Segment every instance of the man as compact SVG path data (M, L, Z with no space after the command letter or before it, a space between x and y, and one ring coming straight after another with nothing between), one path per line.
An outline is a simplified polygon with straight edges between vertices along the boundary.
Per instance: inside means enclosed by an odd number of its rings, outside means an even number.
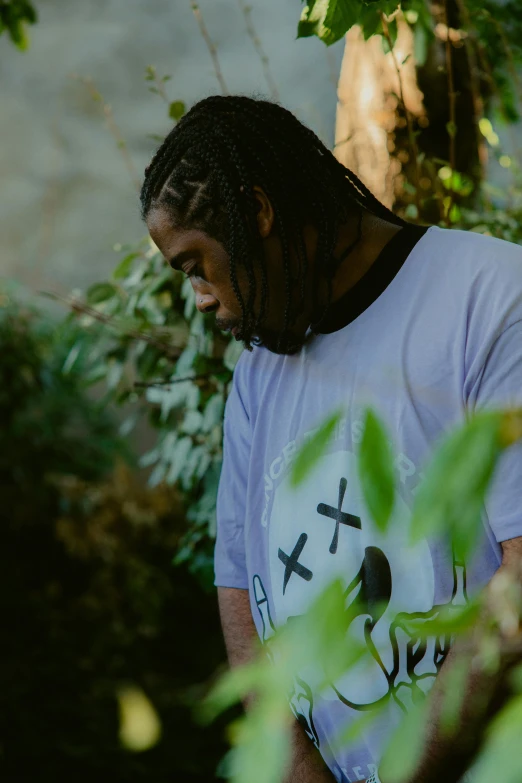
M142 210L152 237L171 266L189 275L200 312L215 314L216 324L245 343L226 408L223 470L219 489L216 576L223 629L232 667L250 660L256 631L265 644L277 626L302 613L335 575L346 584L347 605L355 606L350 630L367 644L368 654L359 667L318 696L312 671L298 676L290 700L296 718L293 759L287 780L304 782L376 780L381 753L400 716L437 681L442 684L452 657L444 640L421 641L410 634L409 616L431 618L444 606L459 605L489 582L503 561L519 558L522 529L519 482L520 449L507 452L485 508L483 542L473 562L461 563L447 541L424 541L411 547L407 534L411 502L434 443L473 411L522 401L522 251L518 246L476 234L409 225L387 210L294 116L276 104L235 96L209 98L197 104L171 131L149 165L142 191ZM389 534L379 533L365 506L355 466L365 407L372 406L383 419L394 442L398 496ZM309 479L294 493L288 485L289 468L299 447L332 411L340 407L344 412L329 446ZM455 749L446 745L434 722L415 781L433 780L433 770L460 768ZM376 723L352 746L333 750L335 735L363 712L381 706Z

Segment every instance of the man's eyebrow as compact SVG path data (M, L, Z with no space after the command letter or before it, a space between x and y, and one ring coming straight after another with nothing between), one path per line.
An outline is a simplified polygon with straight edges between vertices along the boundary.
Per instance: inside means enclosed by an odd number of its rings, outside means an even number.
M176 270L181 271L181 266L184 261L194 256L194 252L189 250L185 250L177 254L167 261L170 267Z

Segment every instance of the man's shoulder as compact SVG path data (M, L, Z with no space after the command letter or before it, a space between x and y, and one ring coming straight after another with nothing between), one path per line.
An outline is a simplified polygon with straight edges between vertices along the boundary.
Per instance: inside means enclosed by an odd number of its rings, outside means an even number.
M469 231L432 227L424 237L422 274L432 297L437 290L445 302L460 302L460 307L471 312L483 310L498 314L512 308L516 302L522 303L522 246L491 236Z
M522 246L512 242L485 234L470 230L450 229L431 226L424 238L424 248L426 252L436 252L441 261L450 262L454 269L468 265L472 269L479 269L483 266L489 269L493 265L498 271L520 273L522 266Z

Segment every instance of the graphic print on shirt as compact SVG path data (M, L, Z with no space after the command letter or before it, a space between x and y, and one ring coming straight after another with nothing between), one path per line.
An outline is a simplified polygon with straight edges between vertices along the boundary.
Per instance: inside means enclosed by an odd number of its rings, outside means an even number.
M272 607L268 606L267 592L258 574L254 578L253 591L267 640L275 627L283 625L292 617L302 614L333 578L339 577L344 584L350 633L365 645L368 655L320 696L322 700L338 700L354 711L368 710L389 700L399 711L405 711L427 693L449 649L449 639L419 638L418 623L434 618L442 607L435 606L434 569L428 544L424 541L412 546L408 541L410 511L398 494L387 533L381 533L370 518L360 488L355 455L346 450L323 455L309 479L294 491L285 476L275 489L268 525L268 553ZM313 722L314 690L320 675L307 672L296 684L290 699L294 711L312 739L319 744ZM466 601L464 564L454 563L454 593L448 605L457 606Z

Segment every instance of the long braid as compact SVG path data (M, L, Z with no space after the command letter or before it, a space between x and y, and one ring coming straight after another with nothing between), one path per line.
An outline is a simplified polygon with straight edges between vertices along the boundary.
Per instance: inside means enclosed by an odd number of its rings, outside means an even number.
M256 209L256 203L253 191L253 187L254 183L250 181L250 175L237 151L234 141L226 132L220 124L216 124L215 132L233 164L238 174L240 184L239 189L244 195L245 201L249 203L250 213L255 213ZM254 271L254 267L249 252L248 243L246 240L245 232L240 232L241 245L238 251L240 258L243 258L249 281L249 296L246 307L248 312L252 312L256 296L256 290L257 288ZM241 222L241 214L238 213L239 222Z
M291 318L291 276L290 253L290 238L287 234L284 219L277 200L271 190L267 189L266 194L271 202L274 213L276 228L278 231L281 243L286 296L285 300L284 323L282 335L285 335L294 319ZM252 149L252 155L258 165L260 170L267 171L263 160ZM277 164L278 156L277 151L273 148L269 148L272 153L274 159ZM298 233L298 226L292 226ZM304 279L302 288L304 289Z
M318 255L327 259L333 258L333 250L336 239L335 227L331 230L328 216L321 198L317 198L314 203L320 216L318 221L319 233L319 242L324 241L324 245L318 247ZM295 226L300 241L298 245L298 254L302 255L304 262L304 269L301 275L301 301L304 302L305 290L304 291L305 276L307 272L307 255L304 240L298 226ZM331 299L331 289L335 268L332 263L328 263L325 270L328 290L327 295L327 301L321 322L328 309ZM289 325L287 315L290 299L290 287L289 269L286 275L287 268L285 263L285 280L287 284L287 298L285 314L285 328ZM317 297L319 293L319 287L314 279L313 289L314 299L314 311L317 307ZM295 158L295 149L289 146L286 153ZM270 152L276 157L276 151L269 145ZM279 218L279 224L283 224L281 217L276 213ZM319 271L316 267L315 271L316 277ZM285 260L289 262L288 254Z
M259 185L270 201L274 214L274 228L281 242L285 293L283 338L294 322L305 302L310 266L303 230L305 225L314 225L317 231L317 248L312 270L312 290L315 327L325 318L331 299L332 282L338 263L333 255L339 225L349 217L366 211L395 224L404 225L404 221L379 202L360 180L340 163L311 130L278 104L241 96L213 96L196 104L170 132L147 168L141 194L142 215L145 219L152 208L159 206L166 208L174 226L182 228L199 228L223 243L229 254L231 283L242 312L241 330L248 346L255 327L261 325L268 311L269 289L263 243L257 230L258 203L253 188ZM295 250L298 267L299 303L293 303L291 248ZM320 315L318 297L320 279L327 283L327 300ZM249 291L246 297L242 293L239 274L246 276ZM258 289L256 270L260 275L260 303L256 314L254 310ZM355 244L360 238L360 222Z

